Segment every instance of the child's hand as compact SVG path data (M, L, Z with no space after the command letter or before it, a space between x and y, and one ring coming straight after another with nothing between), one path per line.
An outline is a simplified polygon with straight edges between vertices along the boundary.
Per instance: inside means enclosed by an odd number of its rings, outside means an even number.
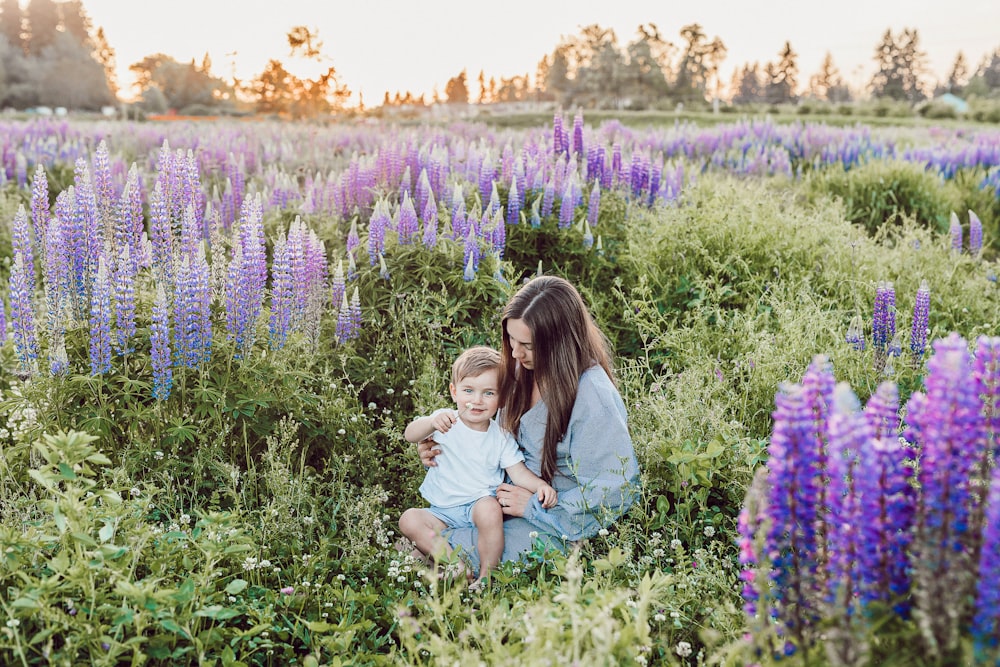
M453 425L457 422L458 416L456 411L450 410L445 410L440 413L435 415L431 423L436 430L442 433L448 432Z
M556 490L551 486L547 484L543 484L538 489L537 496L544 509L548 509L556 505L558 497Z

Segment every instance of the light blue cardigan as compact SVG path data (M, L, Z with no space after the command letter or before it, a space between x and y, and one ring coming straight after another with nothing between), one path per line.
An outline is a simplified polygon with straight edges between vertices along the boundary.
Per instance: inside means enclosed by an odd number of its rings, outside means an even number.
M551 483L559 495L557 505L547 510L533 496L523 518L508 518L504 523L505 543L502 560L517 560L533 547L532 532L549 545L565 551L569 543L595 535L600 529L616 520L628 510L639 491L639 470L628 428L625 405L618 391L600 365L586 370L581 378L566 435L558 444L556 453L557 471ZM539 475L547 414L545 403L540 401L522 416L517 441L524 454L527 467ZM460 550L478 571L477 534L475 527L453 529L445 533L452 547Z

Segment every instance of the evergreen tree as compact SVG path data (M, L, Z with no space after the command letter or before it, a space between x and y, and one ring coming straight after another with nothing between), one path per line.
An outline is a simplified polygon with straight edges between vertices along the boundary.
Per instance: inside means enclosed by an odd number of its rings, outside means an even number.
M959 51L953 64L947 79L946 86L947 92L958 95L961 94L963 89L968 82L969 74L968 66L963 52Z
M469 100L469 95L466 81L467 77L467 73L464 69L460 74L449 79L445 87L445 96L449 104L468 104Z
M16 50L23 49L24 44L22 35L23 29L23 14L18 0L2 0L0 3L0 36L5 37L8 45Z
M31 54L37 56L47 47L54 43L57 35L60 22L60 15L59 8L53 0L29 0L26 9L26 15L28 27L28 49Z
M773 65L769 63L766 68L765 96L768 102L772 104L788 103L794 101L796 96L798 69L796 60L798 56L792 49L790 42L786 41L782 49L779 53L779 61Z
M639 26L636 39L627 45L628 62L625 69L626 82L625 87L626 94L633 99L633 106L645 106L666 96L668 92L668 83L665 72L657 54L666 51L666 45L654 23Z
M743 65L742 69L737 69L734 79L733 88L734 92L732 101L736 104L750 104L762 102L764 98L759 64L755 62L752 65L748 63Z
M876 49L875 58L878 70L872 79L870 85L874 96L912 102L921 101L925 96L922 78L926 71L926 55L919 47L919 36L916 29L904 29L897 38L887 29Z

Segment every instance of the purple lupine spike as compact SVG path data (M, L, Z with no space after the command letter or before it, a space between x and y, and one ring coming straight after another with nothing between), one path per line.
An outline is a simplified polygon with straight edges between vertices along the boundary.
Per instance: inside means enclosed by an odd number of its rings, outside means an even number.
M488 154L484 158L480 168L479 179L479 192L481 201L485 202L489 200L490 194L494 186L495 172L491 158Z
M986 502L986 513L982 538L982 546L979 557L975 611L971 628L977 664L997 664L1000 660L1000 586L996 585L1000 577L1000 466L993 473Z
M67 374L69 370L69 362L67 353L65 347L65 342L64 331L60 328L53 333L49 345L49 359L50 365L49 369L52 376L59 376Z
M351 324L352 333L351 337L355 338L359 336L363 324L362 309L360 303L359 289L355 287L352 294L349 311L349 317Z
M388 281L391 277L384 255L380 254L378 258L379 266L379 276L384 280Z
M563 129L563 120L560 112L555 112L553 120L553 154L558 155L569 147L563 145L563 138L564 134Z
M971 359L965 340L953 332L947 338L935 340L925 379L925 392L914 392L907 404L908 440L914 443L920 454L919 485L921 492L917 508L913 563L914 601L927 623L936 645L946 649L954 646L958 636L958 619L964 614L965 600L971 598L972 542L979 537L969 531L972 503L970 484L984 433L982 406L975 383L971 381Z
M818 565L818 546L815 528L822 503L819 499L822 467L821 456L822 447L817 437L813 407L809 392L801 385L783 385L775 398L776 408L773 414L773 430L769 448L768 478L769 482L768 509L771 525L765 537L764 551L771 564L770 578L773 586L774 609L770 611L783 625L789 635L797 638L800 645L805 644L805 635L815 613L816 574Z
M467 267L471 264L474 273L477 270L481 254L479 246L479 241L475 225L471 225L466 235L463 250L463 266Z
M98 261L98 267L91 295L90 322L90 339L89 352L91 375L101 375L110 371L111 349L111 323L112 315L110 278L105 259L102 255Z
M898 438L900 426L899 415L899 397L897 385L891 382L882 382L871 396L865 406L864 413L874 437L888 439Z
M584 125L582 109L578 109L573 121L573 150L576 155L580 156L584 155Z
M339 343L343 343L352 338L350 311L350 306L346 291L341 298L341 303L338 312L336 328L336 336Z
M391 214L388 208L387 200L381 199L375 204L375 208L369 221L368 240L368 251L371 267L376 264L380 255L384 252L385 246L385 238L386 230L392 225Z
M860 408L860 404L855 394L846 383L839 383L834 389L829 420L828 449L826 471L829 480L827 493L828 505L826 525L827 554L826 565L826 597L828 602L841 607L848 617L854 613L856 597L860 587L861 573L857 563L862 540L860 519L862 499L857 487L861 452L871 438L871 428Z
M972 256L976 257L982 252L983 238L983 230L982 223L977 214L969 209L969 251Z
M282 231L274 243L274 253L271 268L271 304L269 322L270 345L271 349L282 349L286 343L291 323L291 312L293 293L293 279L288 244Z
M852 318L847 330L845 337L846 342L856 351L864 351L865 347L865 341L863 323L863 319L859 313Z
M36 248L39 257L45 257L41 253L41 247L44 243L45 235L49 222L49 190L45 168L39 163L35 170L32 181L31 204L30 203L32 223Z
M566 229L572 226L574 213L575 213L574 198L572 182L568 182L562 197L559 214L559 220L558 225L560 229Z
M956 213L953 210L950 215L949 232L951 243L951 247L954 252L961 252L963 245L963 233L960 221Z
M0 295L0 347L6 342L7 334L6 305L4 299Z
M110 226L112 224L114 205L114 198L109 153L106 140L102 139L96 148L92 164L93 187L97 204L97 208L102 225Z
M613 177L613 183L622 181L622 168L623 164L622 155L622 149L620 144L616 143L612 147L611 173Z
M235 358L247 358L255 338L256 326L262 307L267 271L262 222L262 208L261 195L247 195L242 206L239 227L239 238L234 245L232 261L229 266L226 287L226 318L228 337L235 342Z
M506 219L508 224L518 224L521 210L523 205L523 198L518 188L516 178L511 180L510 188L508 192Z
M429 248L434 248L437 244L438 211L436 202L431 192L425 205L422 216L424 225L424 229L422 237L423 245Z
M582 241L585 248L590 249L594 244L594 237L589 223L585 218L583 221L583 237Z
M173 264L174 255L173 242L173 234L166 197L160 182L156 182L149 204L150 230L150 240L152 245L151 264L156 278L165 282L168 289L172 289L174 269Z
M928 284L926 280L922 280L916 294L912 323L911 333L910 348L915 366L919 365L926 351L927 340L929 333L929 319L930 293Z
M24 252L19 252L14 255L14 260L9 273L9 289L12 330L16 352L22 372L33 374L36 370L36 362L38 355L38 346L35 323L33 300L35 285L34 276L27 273Z
M115 318L115 334L113 338L115 351L122 356L134 352L133 338L136 332L135 311L136 304L135 299L135 263L131 258L129 246L125 244L113 262L112 273L112 285L113 307Z
M404 192L402 201L397 212L397 219L395 225L397 231L400 244L408 244L412 243L413 237L419 232L419 220L411 198L407 192Z
M341 303L346 292L346 276L342 259L339 260L333 276L331 290L331 305L336 306Z
M877 286L873 312L873 322L872 339L875 356L875 371L881 371L884 365L890 343L895 335L896 329L895 291L892 282L880 281Z
M491 252L501 259L505 253L506 243L506 226L502 212L501 210L493 214L489 227L490 233Z
M600 186L596 182L592 185L588 203L587 217L586 219L591 227L596 227L598 223L601 192Z
M541 226L541 218L539 208L541 202L541 198L539 195L532 203L530 215L530 224L533 228L537 228Z
M433 189L426 168L421 168L417 181L416 194L416 203L415 207L422 211L426 206L429 197L433 196Z
M541 204L540 215L543 217L547 217L552 213L555 196L555 186L553 181L550 177L546 182L543 188L542 200Z
M985 451L996 461L1000 456L1000 337L981 336L977 339L973 375L976 385L976 390L982 401L985 432Z
M858 564L861 574L860 593L862 604L867 606L875 602L892 604L897 614L905 618L909 615L909 588L910 550L915 499L913 486L910 482L912 467L905 465L910 453L897 436L871 438L862 449L860 464L857 469L856 489L863 501L858 524L862 532Z
M144 232L143 215L143 194L136 164L132 163L127 174L125 185L119 201L119 224L122 228L122 232L130 247L130 255L135 266L136 274L140 267L150 267L152 258L146 254L142 240Z
M357 227L359 215L356 212L353 218L352 218L349 232L346 243L346 248L348 253L353 254L356 249L360 246L361 242Z
M156 288L156 295L153 305L150 329L151 363L153 374L153 389L152 394L154 399L162 401L167 399L170 395L173 381L171 363L171 356L169 334L170 330L169 315L169 305L163 284L159 283Z
M28 220L27 212L23 204L19 204L13 220L12 229L12 250L14 254L20 254L23 260L25 272L34 283L35 271L34 251L36 245L32 238L33 232Z
M353 281L357 277L358 273L356 264L354 256L352 253L347 253L348 266L347 270L346 275L348 281Z

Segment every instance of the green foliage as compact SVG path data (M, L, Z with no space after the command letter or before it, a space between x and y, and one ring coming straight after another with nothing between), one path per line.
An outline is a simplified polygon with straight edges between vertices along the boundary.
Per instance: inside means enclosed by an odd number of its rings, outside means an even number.
M846 215L850 221L862 225L873 234L887 224L898 225L905 219L913 219L931 229L946 231L949 213L955 209L955 198L950 189L938 178L915 164L899 161L874 161L848 171L827 170L816 176L811 183L810 193L838 197L843 201Z

